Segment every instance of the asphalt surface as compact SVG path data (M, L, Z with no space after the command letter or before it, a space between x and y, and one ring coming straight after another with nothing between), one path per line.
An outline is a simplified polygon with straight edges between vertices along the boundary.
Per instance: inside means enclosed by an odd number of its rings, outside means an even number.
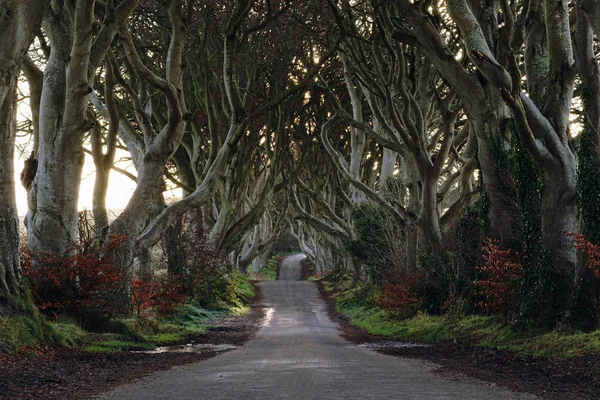
M458 399L462 400L501 399L534 399L535 396L510 392L490 384L470 379L463 376L435 373L436 365L424 361L387 356L349 343L339 336L337 326L327 316L325 303L320 299L315 283L306 281L294 281L300 277L299 261L305 256L296 254L284 260L280 273L280 280L260 283L267 313L263 325L255 337L243 347L199 363L175 368L170 371L158 373L120 388L100 398L105 400L124 399L381 399Z

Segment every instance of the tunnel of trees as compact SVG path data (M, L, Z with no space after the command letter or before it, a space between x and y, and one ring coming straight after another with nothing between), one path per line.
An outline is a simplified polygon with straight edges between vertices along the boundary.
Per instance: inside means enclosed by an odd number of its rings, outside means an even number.
M350 275L355 282L418 282L425 312L500 313L513 324L551 329L559 325L592 331L598 324L600 245L600 75L599 71L600 3L594 0L97 0L1 0L0 5L0 239L0 315L28 314L24 271L39 277L67 267L64 260L88 261L82 254L99 254L121 281L114 299L128 309L130 282L155 279L157 269L165 269L185 282L193 263L211 254L225 270L258 271L263 268L280 238L291 233L321 275ZM115 164L117 151L125 150L134 168L135 191L119 216L110 220L105 200L114 174L124 173ZM26 136L34 146L20 178L28 193L26 235L20 237L15 195L15 142ZM77 207L85 154L95 163L93 223L86 228ZM483 283L506 301L481 308ZM168 187L181 187L183 198L168 203L163 195ZM29 107L31 118L24 122L16 118L20 107ZM159 249L164 255L159 266L152 255ZM78 289L91 276L77 275Z

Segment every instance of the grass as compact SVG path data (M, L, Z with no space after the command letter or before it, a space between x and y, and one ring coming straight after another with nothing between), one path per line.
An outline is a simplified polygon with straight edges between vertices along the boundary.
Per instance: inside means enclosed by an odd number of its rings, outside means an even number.
M257 273L254 273L253 278L263 281L272 281L276 280L276 271L278 260L278 258L282 256L281 253L273 256L267 261L267 265Z
M186 303L176 314L165 317L156 316L143 318L132 318L119 320L118 323L126 327L125 331L131 332L129 334L109 333L94 335L93 339L86 344L83 349L90 352L117 352L129 350L144 350L153 349L158 345L167 345L180 342L187 336L206 330L212 320L223 318L231 314L226 310L206 310Z
M91 352L116 352L134 349L152 349L159 345L181 342L185 337L205 330L210 326L212 321L234 315L242 315L250 311L246 301L254 296L254 287L248 278L236 270L230 275L231 289L220 310L209 310L189 304L183 305L175 314L165 317L153 316L125 318L112 320L107 323L103 334L86 332L71 320L63 319L51 322L39 313L32 304L28 308L29 312L25 315L13 316L0 316L0 353L16 353L32 345L78 347Z
M555 331L543 334L528 333L522 334L516 333L508 326L501 324L495 317L476 315L448 318L420 313L411 318L401 320L373 304L366 306L356 299L365 296L360 287L351 289L347 288L333 295L338 311L348 316L350 323L366 330L370 333L395 339L430 343L444 341L453 341L513 352L534 357L550 357L562 359L577 357L590 354L600 356L600 330L590 333L575 332L569 333ZM331 282L325 282L325 289L330 292L335 288Z
M128 350L152 350L157 346L152 343L148 343L128 341L117 340L113 339L114 340L107 340L99 341L89 345L83 347L84 350L89 352L110 353L114 353L123 351Z
M211 310L189 304L183 305L177 313L166 317L154 316L142 318L132 318L115 321L115 325L123 326L118 331L126 334L116 335L112 334L98 335L92 343L88 343L84 348L86 351L101 352L116 352L135 349L152 349L159 345L167 345L180 342L190 335L204 331L210 326L212 321L225 318L232 315L242 315L248 312L247 300L254 296L254 287L246 276L237 271L232 274L233 294L223 308L216 310Z

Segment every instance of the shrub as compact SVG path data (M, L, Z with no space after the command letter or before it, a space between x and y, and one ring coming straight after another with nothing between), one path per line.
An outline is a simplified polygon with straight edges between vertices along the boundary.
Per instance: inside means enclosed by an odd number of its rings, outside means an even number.
M588 240L583 234L577 233L567 233L567 235L573 237L575 244L576 249L580 251L585 257L586 261L586 267L593 272L595 276L600 278L600 245L595 244Z
M352 255L366 265L368 277L372 282L380 283L395 272L400 270L405 265L404 252L404 236L402 230L395 224L390 222L388 215L379 205L369 202L365 202L352 210L352 217L358 238L347 243L346 248Z
M128 310L127 295L126 271L118 271L109 261L107 256L128 239L122 236L113 236L101 247L97 249L89 248L81 252L77 245L64 256L59 256L48 253L34 254L25 249L22 250L22 259L23 274L30 283L34 299L40 310L48 316L57 317L64 314L76 317L85 325L95 325L116 316L125 314Z
M491 313L499 315L502 319L506 319L514 314L516 310L519 290L523 275L523 270L519 262L514 261L518 256L509 249L505 250L501 249L497 241L488 239L483 248L483 256L484 264L477 268L483 278L474 283L478 289L478 294L484 299L476 304L479 308Z
M131 282L132 307L139 318L152 314L157 314L160 316L166 316L175 313L179 307L184 303L185 299L183 292L183 287L179 282L179 277L169 274L159 276L149 279L142 279L135 276Z
M411 274L399 273L392 279L383 283L381 294L377 300L377 304L396 316L400 318L408 318L413 316L423 309L423 275L420 273Z

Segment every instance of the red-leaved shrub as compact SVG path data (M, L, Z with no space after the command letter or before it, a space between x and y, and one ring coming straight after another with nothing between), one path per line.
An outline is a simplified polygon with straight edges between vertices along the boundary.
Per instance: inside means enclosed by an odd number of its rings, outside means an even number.
M573 237L575 244L576 249L583 253L586 259L586 267L592 271L595 275L595 276L600 278L600 246L593 243L586 239L585 235L578 233L567 233L567 235Z
M377 298L377 304L391 313L403 318L412 316L422 309L423 304L422 291L422 285L423 275L419 273L412 274L398 273L391 279L383 283L381 295Z
M177 276L168 274L168 275L157 276L152 279L142 279L134 277L131 282L131 287L132 305L136 314L140 317L144 317L153 314L157 314L163 316L173 314L179 306L183 304L185 300L184 289Z
M81 317L92 312L107 318L125 314L128 310L127 297L127 277L126 271L119 271L108 261L108 256L128 238L115 235L108 240L102 247L83 252L76 246L65 255L59 256L48 253L34 254L25 249L22 250L22 264L23 274L29 281L36 304L47 315L57 317L64 314L72 316Z
M505 250L501 249L497 241L488 239L483 248L483 254L484 264L477 268L482 278L475 282L479 295L484 299L477 303L477 307L493 314L497 314L504 319L516 310L519 286L523 276L523 271L521 265L517 260L517 255L511 249Z

